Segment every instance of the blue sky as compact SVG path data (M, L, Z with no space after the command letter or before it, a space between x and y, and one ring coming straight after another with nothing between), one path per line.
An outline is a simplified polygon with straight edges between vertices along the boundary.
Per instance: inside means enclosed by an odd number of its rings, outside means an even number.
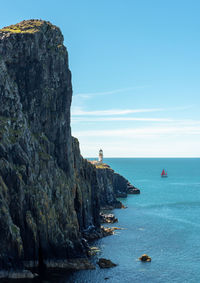
M72 127L72 134L79 138L82 153L84 157L95 157L99 148L103 148L106 157L200 157L200 116L199 112L200 100L200 19L199 15L200 7L200 1L170 0L165 1L159 0L112 0L56 1L20 0L12 2L12 7L5 1L1 1L1 11L0 26L4 26L16 23L24 19L39 18L50 21L61 28L69 54L69 62L73 80Z

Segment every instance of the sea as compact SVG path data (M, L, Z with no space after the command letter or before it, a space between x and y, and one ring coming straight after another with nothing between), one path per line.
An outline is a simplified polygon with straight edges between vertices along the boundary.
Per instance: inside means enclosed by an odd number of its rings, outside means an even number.
M200 158L107 158L103 160L108 164L116 171L128 179L135 186L141 190L141 195L130 195L126 198L120 199L127 208L125 209L116 209L112 211L118 219L118 223L108 225L111 226L116 226L123 229L116 231L115 235L106 237L95 242L91 245L98 247L100 251L91 259L95 263L101 257L112 260L118 266L108 269L100 269L97 264L95 270L88 270L76 272L69 275L63 275L49 281L40 281L44 282L99 283L103 282L121 283L170 283L175 282L179 283L200 282ZM144 263L137 259L143 254L148 254L153 261ZM169 178L161 178L161 173L164 168L167 172Z
M103 160L108 164L116 171L128 179L135 186L141 190L141 195L130 195L125 199L120 199L127 208L125 209L115 209L113 212L120 222L112 225L123 228L123 230L118 230L115 235L104 238L95 242L100 251L95 258L103 257L112 260L118 266L110 269L101 269L97 266L95 270L75 272L68 280L62 282L99 283L103 282L116 283L120 282L135 283L168 283L175 282L179 283L200 282L200 158L108 158ZM141 262L137 259L144 253L149 255L153 260L150 262ZM161 173L164 168L167 172L169 178L161 178Z

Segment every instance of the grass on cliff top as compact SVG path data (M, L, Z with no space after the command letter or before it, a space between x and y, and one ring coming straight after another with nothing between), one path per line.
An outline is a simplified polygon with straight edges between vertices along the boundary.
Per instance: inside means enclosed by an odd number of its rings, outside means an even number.
M104 163L99 163L99 161L95 160L88 160L89 163L93 164L96 168L101 169L111 168L110 167L108 164Z
M49 26L54 27L51 23L40 20L26 20L28 21L23 21L17 24L8 26L9 27L5 27L1 29L0 28L0 32L18 33L34 33L40 30L38 29L45 23L47 23Z
M94 164L97 169L105 169L110 168L110 166L104 163L100 164Z

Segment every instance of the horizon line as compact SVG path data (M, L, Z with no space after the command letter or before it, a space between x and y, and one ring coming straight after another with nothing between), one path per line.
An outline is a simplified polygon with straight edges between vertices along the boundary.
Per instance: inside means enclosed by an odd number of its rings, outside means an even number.
M176 159L181 158L179 159L184 158L189 158L187 159L192 158L198 158L196 159L200 158L200 156L198 157L191 157L193 156L189 157L185 156L177 157L152 157L154 156L150 157L127 157L123 156L125 157L104 157L104 159L111 158L122 158L126 159L139 158L156 158L154 159L159 158L167 158L165 159L170 158L178 158ZM98 157L82 157L86 159L89 158L93 158L98 159Z

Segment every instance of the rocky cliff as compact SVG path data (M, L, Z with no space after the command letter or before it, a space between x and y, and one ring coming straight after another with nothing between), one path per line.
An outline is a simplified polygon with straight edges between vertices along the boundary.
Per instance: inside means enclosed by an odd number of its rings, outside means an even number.
M113 190L116 197L121 198L127 197L128 194L140 194L140 190L132 185L128 180L121 175L117 173L114 173L113 176Z
M129 183L129 181L121 175L117 173L111 168L106 164L103 164L99 166L97 164L96 169L96 173L99 190L100 191L99 196L100 205L101 209L123 208L123 204L116 198L123 198L127 197L128 194L140 194L140 190Z
M71 74L68 65L68 55L63 42L63 37L59 29L51 23L39 20L29 20L0 30L0 270L12 268L23 268L25 262L31 265L43 265L46 260L63 259L82 256L85 251L85 245L82 237L90 231L100 233L99 209L101 205L117 203L113 188L113 173L100 171L91 164L81 157L77 139L71 137L70 120L70 108L72 96Z

